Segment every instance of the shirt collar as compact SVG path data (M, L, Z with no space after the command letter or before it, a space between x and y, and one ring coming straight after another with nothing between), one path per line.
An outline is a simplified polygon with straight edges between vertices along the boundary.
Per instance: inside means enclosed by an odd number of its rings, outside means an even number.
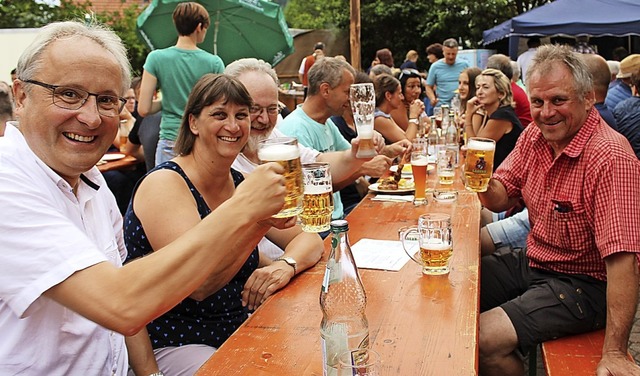
M24 158L28 158L34 161L58 188L64 191L72 191L72 188L69 183L47 165L32 151L26 142L24 136L18 129L18 122L10 122L6 128L4 137L10 142L14 143L19 151L20 150ZM101 186L95 182L99 181L98 176L100 172L95 166L80 176L79 184L85 184L93 190L97 191Z

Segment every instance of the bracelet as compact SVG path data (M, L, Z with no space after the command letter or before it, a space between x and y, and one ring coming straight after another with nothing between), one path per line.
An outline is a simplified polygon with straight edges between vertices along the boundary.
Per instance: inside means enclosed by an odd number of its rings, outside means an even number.
M409 121L409 123L412 123L417 125L418 123L419 125L419 120L415 118L410 118Z
M158 372L153 373L147 376L164 376L164 375L162 371L158 371Z

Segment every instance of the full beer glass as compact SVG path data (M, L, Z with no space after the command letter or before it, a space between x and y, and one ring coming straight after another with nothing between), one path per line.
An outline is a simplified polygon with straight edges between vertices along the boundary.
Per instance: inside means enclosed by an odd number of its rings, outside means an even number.
M302 230L306 232L321 232L330 230L330 224L334 207L333 202L333 196L332 181L328 163L312 163L302 165L303 178L304 182L303 209L299 216L301 223Z
M415 187L414 199L413 203L417 206L426 204L427 202L425 195L426 187L428 157L427 152L427 143L425 139L416 139L412 141L411 162L412 171Z
M281 211L273 216L276 218L283 218L295 216L302 212L302 205L303 187L302 172L300 158L300 153L296 138L288 137L280 137L260 141L258 148L258 157L263 163L268 162L277 162L285 168L284 178L285 177L286 192L285 203Z
M449 273L449 262L453 252L451 218L449 214L434 213L419 216L418 226L409 227L400 234L404 250L410 256L412 260L421 265L423 274L428 275L440 275ZM417 240L418 250L414 247L409 246L412 242L415 246L415 240ZM420 257L415 257L418 252Z
M465 185L466 189L475 192L486 192L493 170L493 165L495 150L495 141L487 138L472 137L468 139L467 146L465 168Z
M375 93L373 83L363 83L361 84L353 84L350 88L350 102L359 140L359 144L356 156L358 158L371 158L377 155L373 142L374 119L375 103Z

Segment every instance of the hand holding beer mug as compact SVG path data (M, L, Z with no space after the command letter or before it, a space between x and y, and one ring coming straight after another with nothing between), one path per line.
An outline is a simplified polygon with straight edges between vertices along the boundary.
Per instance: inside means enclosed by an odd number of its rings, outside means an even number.
M449 273L449 262L453 252L451 219L449 214L433 213L419 216L418 226L409 227L400 234L401 239L405 252L409 255L412 260L421 265L423 274L428 275L440 275ZM415 239L417 234L420 258L415 258L416 250L409 246L411 239Z
M286 191L285 203L282 210L273 217L278 218L283 218L295 216L302 212L302 207L303 185L300 157L300 153L296 139L291 137L279 137L260 141L258 148L258 158L263 162L277 162L285 168L285 174L284 172Z
M464 176L465 186L467 190L475 192L486 192L488 184L493 172L493 166L496 142L492 139L476 137L468 139L467 146Z
M302 165L304 183L303 208L302 212L299 216L301 223L302 230L306 232L321 232L330 230L330 224L334 207L333 202L333 194L332 181L329 169L329 163L311 163Z
M426 180L428 159L427 152L427 143L425 139L414 139L412 144L411 157L411 163L412 171L415 187L414 199L413 203L417 206L426 204L427 202L425 195L426 187Z
M375 103L375 93L373 83L364 83L362 84L353 84L350 88L350 102L353 114L354 122L356 126L358 136L360 140L356 157L359 158L374 158L377 154L373 142L374 119Z

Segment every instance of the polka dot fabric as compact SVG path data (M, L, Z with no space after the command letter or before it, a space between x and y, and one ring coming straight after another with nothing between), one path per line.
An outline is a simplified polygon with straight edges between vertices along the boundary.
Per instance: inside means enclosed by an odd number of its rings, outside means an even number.
M150 323L147 327L154 348L192 344L204 344L218 348L248 317L248 312L241 304L241 292L248 278L258 265L259 255L256 247L240 270L229 283L217 292L201 302L188 298L166 313ZM153 251L150 245L140 221L135 214L130 203L125 215L124 228L124 237L128 252L127 261L149 254ZM199 213L202 219L208 215L211 211L200 194L181 168L176 163L169 161L158 166L148 173L161 169L168 169L174 171L182 176L196 200ZM231 173L236 187L243 179L242 175L231 168Z

